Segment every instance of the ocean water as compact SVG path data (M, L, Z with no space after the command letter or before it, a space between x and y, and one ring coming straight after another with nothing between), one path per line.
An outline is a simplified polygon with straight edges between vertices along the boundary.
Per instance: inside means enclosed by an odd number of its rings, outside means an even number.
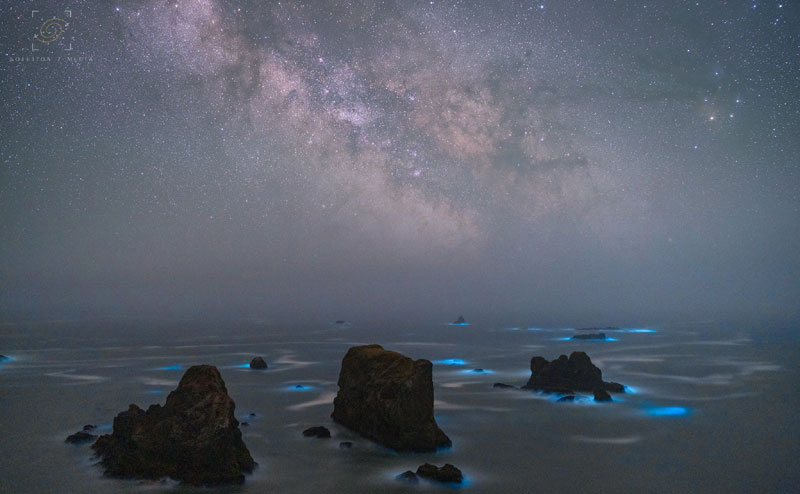
M457 465L468 479L458 490L470 493L583 492L797 492L800 485L800 437L798 340L792 333L691 324L606 331L607 341L572 341L573 329L494 325L486 321L456 327L439 320L403 326L322 323L304 328L275 327L261 322L204 323L142 320L123 322L48 322L0 325L0 353L12 358L0 364L0 492L335 492L350 493L451 492L455 488L425 483L409 487L393 477L425 462ZM259 465L242 486L198 490L166 482L107 479L95 464L89 445L65 445L64 438L87 424L97 424L102 432L110 432L112 418L130 404L163 403L188 366L201 363L217 365L236 404L244 440ZM425 358L434 362L435 416L453 442L453 448L428 454L399 454L383 448L333 423L330 416L341 359L350 346L375 342L413 358ZM631 393L614 396L614 402L600 404L579 396L575 403L557 403L557 396L491 388L494 382L522 385L528 380L530 358L538 354L550 359L578 350L586 351L607 379L625 384ZM331 440L303 438L301 431L316 424L330 428ZM245 366L255 355L263 355L270 369L253 372ZM340 441L354 441L353 449L339 449Z

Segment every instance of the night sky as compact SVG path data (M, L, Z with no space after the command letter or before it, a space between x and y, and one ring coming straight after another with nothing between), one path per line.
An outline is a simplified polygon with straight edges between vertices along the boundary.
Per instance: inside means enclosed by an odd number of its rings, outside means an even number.
M250 317L283 320L456 318L550 324L648 324L720 321L770 326L800 323L800 2L569 1L565 2L354 1L282 2L232 0L82 2L4 2L0 18L2 121L0 132L0 316ZM69 23L57 40L45 44L37 33L46 19L66 17Z

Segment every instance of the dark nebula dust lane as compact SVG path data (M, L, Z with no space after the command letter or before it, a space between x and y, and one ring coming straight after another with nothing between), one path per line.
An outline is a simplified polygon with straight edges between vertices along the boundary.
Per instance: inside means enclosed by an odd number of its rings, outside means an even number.
M637 323L676 320L747 320L782 326L798 319L800 260L798 241L799 78L798 5L794 2L538 2L375 2L149 1L126 2L17 2L2 7L0 222L0 309L5 315L155 315L329 319L430 314L450 318L461 312L543 318L553 324Z

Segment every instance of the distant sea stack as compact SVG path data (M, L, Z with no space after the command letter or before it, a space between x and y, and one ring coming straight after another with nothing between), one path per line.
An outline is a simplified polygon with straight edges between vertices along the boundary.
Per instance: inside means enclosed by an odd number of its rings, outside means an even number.
M432 363L426 359L413 360L398 353L386 350L377 345L351 347L343 359L338 381L339 391L334 401L333 420L359 433L363 436L398 451L428 452L451 445L451 441L436 423L433 413Z
M258 356L258 357L253 358L249 365L250 368L253 369L259 370L263 370L268 368L267 364L262 357Z
M243 483L245 473L251 472L256 465L242 439L238 421L234 417L235 404L228 395L225 385L217 368L209 365L199 365L188 368L176 389L169 394L164 406L152 405L145 411L133 404L114 418L113 434L101 436L92 447L100 458L106 475L115 477L156 479L171 477L184 483L196 486Z
M533 357L530 364L531 376L528 382L523 388L551 392L558 392L571 393L575 391L587 391L592 392L601 390L620 393L624 392L624 386L618 383L602 381L602 371L592 363L586 352L575 351L569 357L562 355L557 359L549 362L544 358L540 356ZM606 398L602 393L597 393L598 398Z
M450 324L457 325L465 325L467 324L465 319L464 319L463 315L461 315L452 323Z
M607 338L604 332L597 333L588 333L575 335L571 338L574 340L604 340Z

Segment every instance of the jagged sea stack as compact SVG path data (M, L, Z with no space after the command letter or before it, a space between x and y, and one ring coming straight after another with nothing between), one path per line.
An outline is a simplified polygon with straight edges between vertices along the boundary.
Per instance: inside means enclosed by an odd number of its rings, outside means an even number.
M563 354L557 359L549 362L544 358L540 356L533 357L530 364L531 376L528 382L523 388L553 392L594 391L601 390L624 393L624 386L618 383L602 381L602 371L593 364L587 354L581 351L571 352L569 358Z
M428 452L451 445L451 441L436 423L433 413L432 363L426 359L413 360L398 353L386 350L377 345L351 347L343 359L338 381L339 391L334 401L333 420L383 445L398 451Z
M228 395L225 385L217 368L209 365L198 365L188 369L182 378L177 389L169 394L165 406L152 405L145 411L133 404L114 419L112 434L101 436L92 446L99 457L107 475L117 477L157 479L171 477L184 483L198 486L237 483L244 482L244 474L252 471L255 463L242 439L238 421L234 417L235 404Z

